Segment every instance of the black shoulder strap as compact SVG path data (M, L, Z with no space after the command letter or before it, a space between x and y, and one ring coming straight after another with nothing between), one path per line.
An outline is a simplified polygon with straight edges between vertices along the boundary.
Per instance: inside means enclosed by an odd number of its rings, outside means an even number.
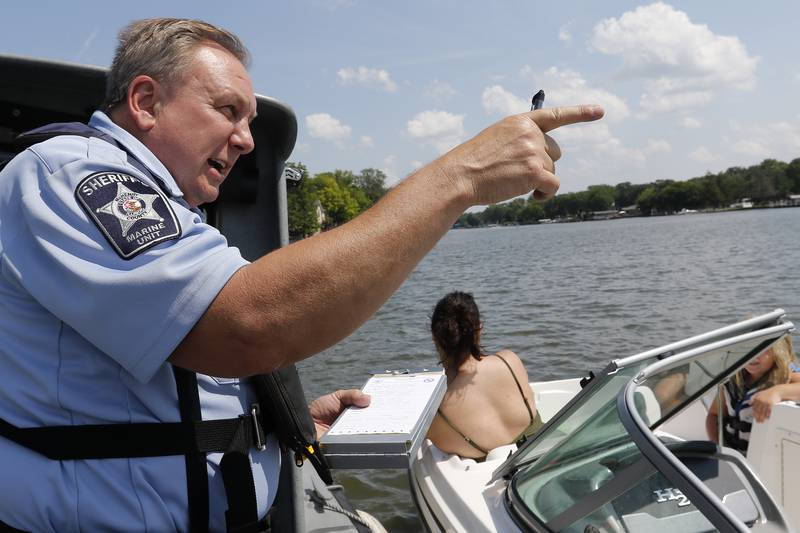
M86 124L78 122L71 122L67 123L55 123L46 125L20 134L14 138L13 145L17 152L21 152L27 148L56 136L65 135L75 135L90 138L99 138L116 146L120 146L115 139L111 136Z
M95 129L83 123L77 122L72 122L68 123L55 123L44 126L19 134L13 139L12 145L16 155L29 147L59 135L75 135L90 138L94 137L99 138L116 146L122 148L120 144L111 136L101 131ZM13 155L7 159L0 162L0 171L13 159Z
M185 454L186 476L190 528L192 532L204 533L208 531L209 510L208 491L208 479L206 455L198 450ZM179 402L179 408L182 422L198 422L202 420L196 374L183 368L173 366Z
M67 123L54 123L22 133L14 138L13 145L17 153L21 152L29 147L57 136L66 135L73 135L88 138L98 138L113 145L128 154L128 162L156 182L164 193L172 196L171 190L160 177L154 174L125 147L112 136L102 131L80 122L71 122ZM0 171L11 160L0 162Z

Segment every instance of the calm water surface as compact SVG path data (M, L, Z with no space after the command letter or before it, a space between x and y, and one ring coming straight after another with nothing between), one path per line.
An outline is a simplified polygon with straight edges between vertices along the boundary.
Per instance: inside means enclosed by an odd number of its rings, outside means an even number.
M480 308L484 325L482 341L487 350L512 349L523 359L532 381L577 377L603 367L611 359L626 356L767 311L782 307L794 323L800 323L800 285L798 281L800 209L790 208L576 223L450 231L420 264L406 282L372 319L339 345L299 365L309 399L338 388L363 386L369 369L432 365L437 361L428 329L430 312L438 299L451 290L472 291ZM424 531L414 507L405 471L338 471L337 480L346 486L354 505L375 515L391 533Z

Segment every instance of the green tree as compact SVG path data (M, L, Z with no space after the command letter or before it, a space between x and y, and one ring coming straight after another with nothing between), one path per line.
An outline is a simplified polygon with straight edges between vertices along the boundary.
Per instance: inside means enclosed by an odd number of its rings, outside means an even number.
M487 207L483 212L482 219L485 224L499 224L503 220L504 214L504 209L502 204L494 204Z
M586 211L603 211L610 210L614 204L614 187L607 185L594 185L587 188L585 199L586 203L585 208Z
M732 167L718 175L717 182L720 190L723 194L724 206L730 205L733 202L744 197L749 197L748 187L745 178L745 169L738 167Z
M353 186L356 179L355 175L352 171L346 170L342 170L338 169L330 173L323 173L323 174L332 176L341 186L349 188Z
M788 191L788 185L786 182L786 172L787 164L773 159L767 159L758 165L747 168L747 179L749 186L749 192L748 196L757 201L761 201L784 197Z
M323 224L323 229L328 229L342 224L352 219L360 212L358 202L351 192L350 188L341 184L334 173L323 173L317 175L311 180L314 188L315 194L325 212L325 220Z
M372 168L365 168L355 178L353 184L363 191L372 204L378 201L387 191L385 184L386 179L386 175L380 170Z
M308 169L301 163L288 162L287 166L299 171L303 179L299 181L287 180L287 201L289 232L290 240L302 239L319 231L320 227L316 207L317 201L313 186L309 181Z
M520 222L522 212L524 209L526 204L526 200L522 198L517 198L507 203L503 204L504 208L504 212L502 220L502 223L509 225L519 224Z
M800 194L800 158L796 158L790 162L787 166L785 170L785 174L789 183L790 192L796 194Z
M639 195L647 188L647 184L638 184L634 185L629 182L624 182L617 184L614 188L614 203L618 209L623 209L635 204Z
M479 227L479 226L483 225L480 214L471 212L462 214L457 223L459 225L469 228Z
M543 205L532 198L526 202L524 207L519 214L518 222L521 224L534 224L539 222L537 221L545 217L545 213Z
M663 186L658 192L656 196L656 204L660 211L667 213L674 213L697 204L697 199L694 193L695 186L688 182L675 182L671 181Z
M713 176L707 176L705 177L695 178L689 181L695 184L699 199L697 204L691 208L714 208L724 206L723 196Z
M651 215L655 207L655 199L657 194L656 187L651 185L642 191L636 199L636 204L638 205L641 212L646 215Z

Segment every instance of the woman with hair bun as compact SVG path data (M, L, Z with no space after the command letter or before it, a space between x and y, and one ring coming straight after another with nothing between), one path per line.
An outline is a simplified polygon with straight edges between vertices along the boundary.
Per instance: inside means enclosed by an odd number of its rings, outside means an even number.
M428 432L428 438L442 451L473 459L483 459L492 448L518 441L521 437L530 435L540 428L543 423L536 409L526 370L518 356L510 350L502 350L494 354L485 354L480 344L482 325L478 308L471 294L460 292L452 292L441 299L435 306L431 320L432 337L447 377L447 390Z

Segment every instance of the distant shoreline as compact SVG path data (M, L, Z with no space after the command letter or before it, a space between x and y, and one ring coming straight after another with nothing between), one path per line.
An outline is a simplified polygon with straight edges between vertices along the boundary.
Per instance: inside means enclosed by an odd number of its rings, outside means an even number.
M520 222L506 223L488 224L473 226L468 226L456 223L451 229L475 229L499 227L507 227L572 223L618 220L637 218L645 218L679 216L685 216L699 214L708 214L728 212L741 212L773 209L796 208L800 207L800 204L796 205L756 206L745 208L738 207L734 208L712 208L696 210L688 210L671 213L643 214L619 214L610 216L586 218L544 219L528 223L518 223Z

